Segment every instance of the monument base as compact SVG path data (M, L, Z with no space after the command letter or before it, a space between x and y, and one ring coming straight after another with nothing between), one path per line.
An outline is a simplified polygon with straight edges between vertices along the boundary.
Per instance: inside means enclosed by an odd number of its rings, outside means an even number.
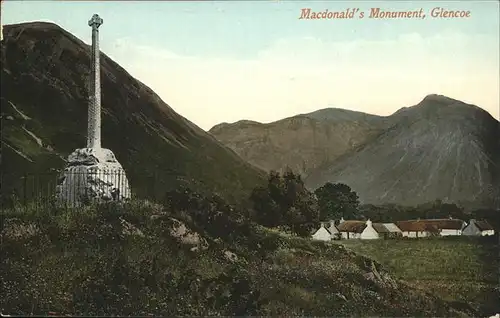
M122 201L131 197L130 187L124 169L118 161L111 150L102 148L97 149L91 148L77 149L69 155L67 165L59 178L56 193L58 203L63 205L77 207L91 202L100 201Z

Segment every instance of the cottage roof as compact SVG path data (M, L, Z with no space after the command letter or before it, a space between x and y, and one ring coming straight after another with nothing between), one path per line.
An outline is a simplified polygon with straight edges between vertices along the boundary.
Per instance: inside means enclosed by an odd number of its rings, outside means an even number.
M463 227L464 221L457 219L422 219L418 220L400 221L395 224L403 231L429 231L433 229L438 230L446 229L455 230L461 230Z
M329 234L331 234L329 230L323 226L321 226L316 230L314 231L313 229L314 234L313 235L317 234L318 233L321 231L325 231Z
M342 232L361 233L364 229L366 225L365 221L354 221L348 220L350 221L345 221L339 224L337 227L340 232Z
M464 221L457 219L426 219L428 220L423 220L423 221L435 226L439 229L440 229L461 230L463 227Z
M429 223L422 220L412 220L408 221L400 221L396 222L397 227L399 227L401 231L408 232L437 232L440 230L433 224Z
M474 221L477 227L480 231L483 231L494 230L493 226L492 226L485 220L481 220L483 221Z
M384 223L383 225L390 231L388 232L395 233L400 233L401 231L401 230L396 224L392 223Z
M381 233L388 233L390 232L389 229L384 226L384 224L380 223L372 223L372 227L374 228L376 232Z
M326 225L328 226L325 226L328 231L332 234L339 233L339 231L337 227L333 223L329 223L329 224Z

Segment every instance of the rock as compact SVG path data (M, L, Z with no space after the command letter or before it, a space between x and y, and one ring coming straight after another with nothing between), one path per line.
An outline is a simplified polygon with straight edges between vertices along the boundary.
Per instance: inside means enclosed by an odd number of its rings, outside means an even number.
M203 249L208 248L208 244L205 239L201 237L198 233L194 232L187 228L185 224L175 219L171 218L170 219L173 223L170 229L170 234L174 237L179 239L182 244L197 246L196 250L201 247Z
M56 189L58 202L62 204L66 204L70 206L80 206L87 200L93 201L98 200L118 200L130 199L131 193L129 183L124 170L121 165L116 159L111 150L107 149L102 149L85 148L81 149L77 149L69 155L66 167L62 173Z
M228 260L232 262L236 262L238 260L238 256L234 253L230 251L226 250L224 252L224 257Z
M367 272L368 273L363 274L364 278L366 279L385 286L390 286L396 289L398 285L396 280L395 280L387 273L383 271L379 271L376 267L374 262L372 260L371 265L371 271Z

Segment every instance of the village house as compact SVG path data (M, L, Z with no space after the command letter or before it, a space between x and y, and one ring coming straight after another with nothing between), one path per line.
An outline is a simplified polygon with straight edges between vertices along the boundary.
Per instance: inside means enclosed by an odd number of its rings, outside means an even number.
M403 237L415 238L422 237L436 236L439 235L439 230L433 225L427 223L420 220L411 220L409 221L398 221L395 223L400 230Z
M360 239L379 239L383 238L384 239L393 238L397 237L402 236L401 231L394 223L373 223L371 220L366 221L366 226L360 235Z
M402 237L402 232L400 228L394 223L383 223L384 227L388 230L388 235L387 233L386 238L393 238Z
M465 223L464 221L457 219L450 218L446 219L426 219L418 220L400 221L395 224L401 229L403 237L417 237L440 236L460 236L464 227Z
M332 238L332 236L328 229L325 227L323 223L322 222L318 230L315 231L313 235L312 233L312 238L313 240L330 241Z
M450 217L451 218L445 219L432 219L424 220L427 222L432 225L436 226L436 227L439 231L439 235L442 236L457 236L462 235L462 230L464 227L466 223L462 220L458 219L454 219Z
M451 218L445 219L427 219L423 221L437 228L440 236L458 236L462 234L462 230L465 226L465 222L459 219L455 219Z
M483 236L494 235L495 233L494 229L488 222L484 220L480 221L474 220L476 219L471 219L468 224L466 224L464 228L462 230L462 235L471 236Z
M315 231L312 235L312 239L317 240L328 241L336 239L340 239L340 233L336 226L335 227L335 223L332 219L332 221L324 223L322 222L319 229Z
M340 231L338 229L335 224L335 222L334 220L330 220L329 225L327 228L331 235L332 235L332 239L340 239L341 237Z
M366 222L364 221L350 220L344 221L346 220L341 219L341 221L337 226L337 228L341 234L341 238L344 239L359 239L362 233L366 226Z

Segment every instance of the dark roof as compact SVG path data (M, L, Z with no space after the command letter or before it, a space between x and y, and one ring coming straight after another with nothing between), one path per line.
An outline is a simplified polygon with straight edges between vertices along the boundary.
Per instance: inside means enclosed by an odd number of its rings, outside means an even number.
M363 231L366 226L366 222L364 221L345 221L341 223L337 226L337 227L340 232L341 232L361 233Z
M483 231L494 230L493 226L492 226L485 220L481 221L474 221L479 230Z
M400 221L395 224L403 231L429 231L433 229L440 230L444 229L461 230L464 224L464 221L457 219L422 219L418 220Z
M372 227L379 233L390 233L390 230L383 225L385 224L379 223L372 223Z
M447 229L460 230L462 229L465 222L463 220L457 219L426 219L428 220L423 220L423 221L436 226L439 229Z
M329 229L324 225L326 224L321 223L321 225L317 228L315 228L311 229L310 234L314 234L322 228L323 228L330 234L332 234Z
M330 233L331 234L338 233L339 231L336 225L332 223L328 223L325 227Z
M421 220L415 220L413 221L397 221L396 224L401 230L401 231L408 232L439 232L439 230L435 225L425 222Z

